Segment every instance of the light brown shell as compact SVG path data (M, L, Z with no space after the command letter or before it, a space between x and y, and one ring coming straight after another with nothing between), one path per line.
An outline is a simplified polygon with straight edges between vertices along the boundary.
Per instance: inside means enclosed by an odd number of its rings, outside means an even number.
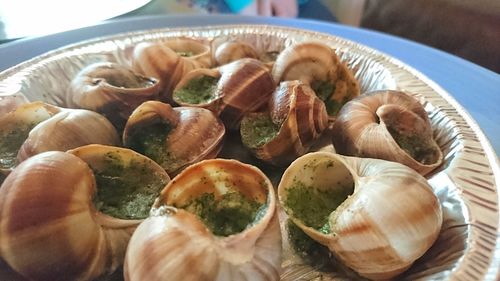
M145 101L150 100L158 100L160 88L159 79L145 77L133 71L127 67L115 63L105 62L100 62L89 65L80 71L72 80L67 93L66 100L67 107L88 109L99 113L106 117L120 131L122 131L127 119L135 108Z
M18 149L10 152L13 155L17 155L15 161L7 159L0 159L0 173L6 175L19 163L32 156L45 151L63 151L83 145L95 143L114 145L118 145L120 140L115 129L107 119L97 113L88 110L74 109L66 109L47 104L40 102L33 102L24 104L0 118L0 130L2 136L7 133L16 131L25 126L29 129L29 133L22 141Z
M167 165L163 165L159 163L169 174L175 174L187 166L202 160L216 157L222 147L222 142L225 132L224 124L210 111L204 108L186 107L179 107L173 108L169 105L165 103L154 101L149 101L144 103L135 110L130 117L126 125L123 135L123 144L129 148L132 138L141 134L141 130L146 126L161 122L167 122L172 128L165 141L166 149L175 161ZM156 157L145 155L153 159Z
M273 123L280 126L278 134L271 140L262 146L254 148L250 148L253 154L258 158L266 162L279 166L285 166L301 155L305 154L308 150L321 135L328 125L328 119L326 109L323 102L317 97L309 86L299 81L286 81L281 83L274 93L269 103L269 113ZM261 113L249 114L245 117L250 119L254 116Z
M143 42L136 45L133 52L132 66L134 70L149 77L154 77L160 80L160 100L166 102L172 102L172 92L175 86L182 78L185 74L194 69L199 68L207 68L211 66L211 59L210 48L192 39L178 39L176 40L168 40L164 42ZM195 55L190 57L184 57L178 54L178 52L191 52L195 52Z
M174 100L178 103L184 106L197 106L209 109L221 118L227 129L238 129L241 120L246 113L253 112L267 104L269 99L275 88L274 82L270 73L265 65L256 59L244 58L235 61L220 67L216 70L194 70L186 75L177 86L176 89L182 88L188 82L193 78L202 75L206 75L220 78L213 93L214 97L209 103L196 105L181 102L175 98L175 90L174 93Z
M218 46L215 51L214 56L214 60L217 65L223 65L244 58L250 58L257 59L260 57L254 47L246 43L238 41L227 41Z
M122 264L129 239L140 220L126 220L114 218L96 211L92 203L92 198L97 189L93 173L86 162L70 153L60 152L46 152L37 155L21 163L6 179L0 189L0 255L14 270L30 280L59 280L63 275L65 280L91 280L102 275L110 274ZM125 157L146 158L129 150L109 146L106 150L121 151ZM77 150L75 154L85 155L88 159L96 156L91 147ZM158 174L168 182L168 175L158 166ZM97 157L103 157L102 151L97 151ZM157 165L150 160L152 165Z
M326 152L316 152L304 155L293 162L284 173L278 188L278 193L281 204L294 223L313 239L326 246L346 265L367 278L381 280L393 278L407 269L432 246L439 234L443 218L441 207L438 199L425 179L413 170L399 163L376 159L348 157ZM307 225L294 214L293 206L287 205L288 189L297 184L302 184L304 188L313 188L319 190L340 190L354 186L354 192L325 218L330 230L326 233Z
M346 104L339 113L338 117L333 127L333 142L337 152L348 155L383 159L398 162L406 165L425 175L441 165L443 158L442 152L434 139L429 119L422 105L413 97L403 92L389 90L385 91L377 91L366 94ZM414 145L420 145L424 151L424 159L415 159L397 143L389 130L397 131L401 135L418 137L419 141Z
M359 95L360 91L359 84L349 68L345 64L341 62L333 49L323 43L317 42L309 41L294 44L284 49L278 56L272 70L274 80L278 82L280 81L299 80L309 85L316 91L318 91L318 83L323 82L332 83L333 87L331 94L323 94L322 100L325 102L327 110L332 119L337 113L341 106L351 99ZM322 95L317 92L318 96Z
M234 160L214 159L200 162L189 167L173 179L162 192L152 216L142 223L132 237L126 256L124 269L125 280L131 281L140 280L246 280L279 280L281 264L281 235L277 216L274 190L270 181L261 171L254 167ZM197 215L171 205L179 205L204 193L213 193L217 196L235 189L250 198L256 198L265 207L252 224L242 231L228 236L215 236L204 224Z
M13 94L4 94L0 93L0 118L1 118L8 113L14 110L18 107L28 102L27 98L23 95L19 93Z

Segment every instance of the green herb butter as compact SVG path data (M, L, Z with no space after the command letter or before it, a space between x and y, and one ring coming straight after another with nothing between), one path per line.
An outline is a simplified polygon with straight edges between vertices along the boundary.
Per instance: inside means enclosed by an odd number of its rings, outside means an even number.
M5 169L13 168L16 164L17 160L17 154L20 148L29 135L29 133L36 124L27 125L17 124L12 126L4 132L0 132L0 168Z
M160 192L166 184L167 180L159 175L148 166L152 163L147 160L133 160L125 164L118 153L106 153L104 163L105 169L98 170L94 169L94 173L97 184L97 192L94 198L94 204L97 210L114 217L122 219L144 219L149 215L149 211L154 201L158 196Z
M242 139L244 145L250 148L257 148L262 146L269 142L276 137L279 132L280 126L273 123L268 113L256 113L258 114L253 114L246 117L242 120L240 128L240 132Z
M199 197L194 199L184 206L180 207L198 216L213 233L218 236L228 236L242 231L261 217L267 206L250 199L238 192L229 192L217 198L213 193L205 193Z
M328 218L331 212L335 210L353 191L353 187L345 188L346 187L337 188L333 188L325 190L320 190L310 186L307 186L303 183L299 181L294 181L293 185L286 189L287 196L286 194L285 206L292 211L294 217L302 221L306 225L316 229L324 233L330 233L330 227L328 222Z
M166 144L168 136L172 129L171 125L165 122L157 122L159 123L150 124L141 128L137 133L133 133L126 145L128 147L150 158L166 169L175 165L176 161L175 156L168 149Z
M174 92L174 97L177 101L186 103L191 104L203 104L207 103L216 98L215 95L215 91L219 78L204 75L204 76L197 77L192 79L183 87L179 89Z
M429 142L430 141L415 135L409 135L403 134L392 128L388 126L388 131L399 146L414 159L419 162L423 164L431 164L435 162L436 152Z

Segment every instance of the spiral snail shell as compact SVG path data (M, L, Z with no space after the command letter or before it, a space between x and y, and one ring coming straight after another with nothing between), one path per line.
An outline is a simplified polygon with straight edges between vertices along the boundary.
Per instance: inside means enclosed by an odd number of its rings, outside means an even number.
M159 163L169 174L174 174L189 165L204 159L214 158L219 152L222 147L222 142L225 132L224 125L212 112L204 108L186 107L179 107L173 108L168 104L155 101L148 101L139 106L132 114L126 124L123 136L123 142L125 146L145 155Z
M179 174L165 187L156 203L151 216L142 223L132 237L128 248L124 267L125 281L144 280L279 280L281 264L281 235L276 210L274 190L268 178L257 168L234 160L212 159L192 165Z
M388 279L396 276L410 267L412 263L426 252L435 241L440 231L442 222L442 213L439 201L424 177L402 164L376 159L348 157L326 152L317 152L304 155L293 162L284 173L278 188L279 199L286 212L296 225L313 239L326 246L345 264L356 271L362 276L372 279Z
M442 152L434 139L429 119L423 106L412 96L400 91L386 90L388 91L377 91L365 94L346 104L339 113L338 117L333 127L333 143L338 152L347 155L384 159L404 164L424 175L430 172L439 166L443 160Z
M309 86L299 81L286 81L281 83L274 93L269 103L269 112L250 113L245 116L241 123L240 132L243 144L252 151L256 157L266 162L281 166L287 165L297 157L306 153L311 146L321 135L328 125L327 114L324 103L317 97Z
M238 41L228 41L223 43L216 48L214 55L214 59L217 65L223 65L244 58L250 58L257 59L260 57L254 47L246 43Z
M22 105L1 118L0 123L0 171L5 175L9 173L17 164L34 155L42 152L54 150L63 151L83 145L94 143L117 145L120 141L116 130L108 120L99 114L88 110L74 109L66 109L50 105L40 102L34 102Z
M145 101L150 100L157 100L159 96L160 85L158 79L145 77L124 66L115 63L105 62L100 62L89 65L80 71L71 82L67 95L67 106L75 108L81 108L91 110L99 113L106 117L116 127L118 131L122 131L126 121L134 109Z
M292 45L286 48L279 54L273 67L272 72L275 81L280 81L299 80L304 83L309 84L316 94L325 104L329 116L333 119L337 114L341 107L348 101L360 94L359 84L347 66L340 61L333 49L323 43L317 42L301 42Z
M160 100L166 102L172 102L172 91L185 74L194 69L199 68L207 68L211 66L211 56L209 47L192 39L174 39L163 42L145 42L137 44L134 50L133 55L132 66L134 70L149 77L154 77L160 80Z
M97 277L113 273L123 262L126 248L131 235L139 223L145 216L136 217L134 211L142 209L137 206L139 195L148 196L145 186L155 189L154 199L169 180L165 171L151 160L128 149L95 145L79 148L69 153L52 151L39 154L24 161L7 177L0 189L0 256L17 272L30 280L60 280L63 275L65 280L92 280ZM114 216L117 208L122 208L120 213L131 214L131 218ZM153 204L151 199L148 208Z
M268 101L275 88L275 85L271 75L263 63L254 59L244 58L222 66L217 69L196 69L186 75L179 83L174 91L173 98L177 103L183 106L193 106L206 108L212 111L219 116L228 129L238 129L242 118L246 113L255 111L267 104Z

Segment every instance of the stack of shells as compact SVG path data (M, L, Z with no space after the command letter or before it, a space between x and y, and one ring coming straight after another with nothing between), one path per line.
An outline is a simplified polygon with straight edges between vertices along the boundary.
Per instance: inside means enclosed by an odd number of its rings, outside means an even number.
M20 275L31 280L54 280L62 276L69 280L90 280L113 273L124 263L124 280L279 280L281 264L281 239L274 188L265 174L255 167L234 160L214 159L220 151L226 131L239 131L243 143L259 160L281 167L289 167L279 187L281 203L295 223L314 239L327 246L350 267L369 278L390 278L408 268L435 241L441 222L440 207L425 181L413 169L387 164L390 171L407 175L401 181L406 184L408 177L415 178L417 193L423 190L427 206L433 206L428 219L430 233L418 241L418 249L393 266L377 267L377 262L367 271L351 260L356 253L344 254L340 234L346 230L330 228L340 235L332 243L331 234L318 234L294 215L294 209L287 206L286 190L296 178L297 165L312 166L301 158L329 127L339 132L332 140L343 154L387 159L386 154L363 148L370 137L358 124L354 112L376 110L377 118L366 112L381 129L381 138L387 138L405 164L422 173L429 172L440 164L442 157L438 147L431 142L412 155L396 140L413 135L413 130L396 125L400 115L418 124L419 132L427 138L431 134L427 115L403 93L387 92L360 96L359 85L351 72L330 47L318 42L294 43L274 57L272 52L260 52L247 43L230 41L213 48L206 42L189 38L175 38L158 42L140 43L134 49L131 67L105 62L89 65L74 78L66 95L66 108L14 98L0 120L1 136L7 138L24 127L11 151L2 151L0 201L0 257ZM150 203L151 213L139 218L117 218L103 213L92 204L101 187L98 182L111 160L117 160L129 169L134 169L133 163L142 163L137 175L145 171L155 184L155 201ZM238 194L258 210L236 231L216 236L198 205L207 193L219 200ZM324 156L348 170L353 179L352 197L360 197L364 176L373 175L369 163L332 154ZM363 100L364 96L384 102L392 97L403 100L407 105L382 106L369 100ZM189 91L200 92L203 97L189 97ZM338 215L332 215L332 225L339 221ZM379 167L385 167L386 162L372 162ZM330 182L337 179L319 176L324 181ZM422 167L415 166L415 153ZM196 271L190 264L199 262ZM415 211L423 206L415 203Z

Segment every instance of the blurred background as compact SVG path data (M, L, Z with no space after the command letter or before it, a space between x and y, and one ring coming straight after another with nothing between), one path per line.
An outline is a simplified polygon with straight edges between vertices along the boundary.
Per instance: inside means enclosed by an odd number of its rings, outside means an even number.
M500 0L104 0L43 0L0 0L0 43L4 43L24 37L44 35L96 24L106 20L136 16L179 14L222 14L229 13L238 14L305 18L333 22L376 30L395 35L428 45L461 57L500 74Z

